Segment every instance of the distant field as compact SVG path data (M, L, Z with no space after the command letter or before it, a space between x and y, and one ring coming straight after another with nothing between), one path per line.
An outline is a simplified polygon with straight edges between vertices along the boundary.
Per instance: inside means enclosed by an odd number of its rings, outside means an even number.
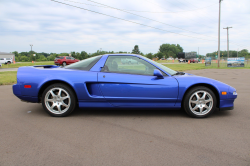
M173 63L173 60L158 60L155 62L160 63ZM179 63L178 60L174 60L174 63Z
M205 66L205 64L203 63L189 63L191 64L186 63L176 64L177 63L169 64L163 64L163 65L168 67L174 70L179 71L195 70L206 69L250 69L250 64L245 63L245 67L227 67L227 63L223 62L220 63L220 68L218 68L218 64L216 63L212 63L211 66Z
M34 62L36 63L28 62L19 62L15 64L10 64L8 65L2 64L2 68L17 68L23 66L28 66L43 65L54 65L54 61L45 61L41 62Z

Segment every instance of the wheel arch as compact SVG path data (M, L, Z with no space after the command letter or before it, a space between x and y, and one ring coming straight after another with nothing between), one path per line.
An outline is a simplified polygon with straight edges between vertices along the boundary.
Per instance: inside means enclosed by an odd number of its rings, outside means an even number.
M182 98L181 106L183 106L184 99L186 96L189 90L190 90L195 87L202 86L206 87L213 91L215 95L217 100L217 104L216 107L219 108L220 102L220 96L218 91L213 85L205 83L197 83L199 84L195 84L189 87L188 88L185 92Z
M45 82L40 88L38 94L38 102L41 102L41 99L43 91L49 86L56 83L61 83L67 85L69 87L70 87L74 94L76 98L76 99L78 103L78 98L75 90L71 84L67 82L60 80L52 80Z

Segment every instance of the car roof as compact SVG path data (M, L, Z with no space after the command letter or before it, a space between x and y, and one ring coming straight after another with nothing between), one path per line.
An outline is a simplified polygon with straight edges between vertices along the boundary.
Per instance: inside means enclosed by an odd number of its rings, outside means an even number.
M144 57L142 55L136 54L127 54L121 53L118 53L114 54L105 54L103 55L110 56L110 55L113 56L117 55L120 56L139 56Z

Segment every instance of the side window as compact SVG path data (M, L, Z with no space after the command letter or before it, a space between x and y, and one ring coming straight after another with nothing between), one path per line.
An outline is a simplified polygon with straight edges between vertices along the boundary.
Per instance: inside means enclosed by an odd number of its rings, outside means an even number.
M75 60L75 58L71 57L71 60Z
M4 60L4 58L0 58L0 60Z
M66 59L71 59L71 57L66 57Z
M149 75L153 76L154 70L154 69L158 69L156 67L145 61L144 60L137 57L131 56L109 56L104 66L101 71L104 72L120 73L131 74L145 75Z

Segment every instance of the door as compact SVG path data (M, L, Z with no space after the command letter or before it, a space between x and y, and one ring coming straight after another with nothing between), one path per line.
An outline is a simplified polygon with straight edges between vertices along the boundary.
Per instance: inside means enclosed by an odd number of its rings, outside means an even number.
M0 58L0 64L4 64L5 62L4 58Z
M78 61L74 58L72 57L71 57L71 62L74 63Z
M66 57L66 63L69 65L73 63L71 62L71 60L72 62L71 57Z
M174 107L175 103L177 99L178 91L178 83L174 77L170 77L165 74L164 79L159 79L155 76L153 74L154 69L158 69L156 67L145 61L135 56L114 56L110 55L107 60L104 67L102 69L98 74L98 82L103 95L107 101L109 101L112 105L120 107L163 107ZM123 58L132 59L137 62L132 64L122 64Z

